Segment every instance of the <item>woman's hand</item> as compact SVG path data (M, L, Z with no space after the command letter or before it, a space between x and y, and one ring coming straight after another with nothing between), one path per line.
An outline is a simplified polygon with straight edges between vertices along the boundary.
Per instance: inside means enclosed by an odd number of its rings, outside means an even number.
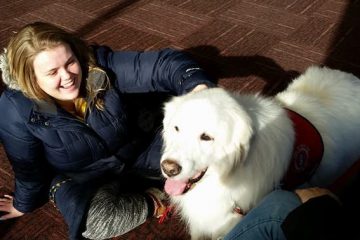
M200 84L198 85L191 90L191 92L195 92L209 88L206 86L208 85L202 84Z
M22 216L25 214L21 212L14 208L13 203L13 197L9 195L4 195L4 197L0 198L0 211L6 212L6 214L0 217L0 220L5 220Z
M319 197L324 195L328 195L340 202L338 198L330 191L328 189L316 187L311 187L313 188L299 189L295 190L295 192L298 196L300 199L302 203L304 203L312 198Z

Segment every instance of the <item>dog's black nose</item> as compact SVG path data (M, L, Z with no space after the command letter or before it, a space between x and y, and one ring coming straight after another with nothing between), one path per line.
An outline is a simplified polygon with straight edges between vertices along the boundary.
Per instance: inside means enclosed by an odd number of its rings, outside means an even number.
M162 169L167 176L172 177L177 175L181 172L182 168L175 160L171 160L167 159L163 161L162 160L161 167Z

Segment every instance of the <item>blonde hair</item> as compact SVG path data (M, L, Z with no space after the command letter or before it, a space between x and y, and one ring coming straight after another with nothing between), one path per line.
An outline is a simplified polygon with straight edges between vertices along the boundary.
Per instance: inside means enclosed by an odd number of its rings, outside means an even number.
M80 63L83 74L83 79L87 78L88 73L88 69L96 67L96 62L92 50L88 47L84 41L72 34L52 24L41 22L34 22L23 27L15 36L11 38L7 47L7 51L6 56L8 61L10 77L16 80L19 86L20 90L26 96L33 99L50 101L51 97L46 94L38 85L36 79L33 66L33 62L36 55L44 50L48 50L63 44L67 44L71 49ZM93 85L86 86L86 81L82 81L81 88L81 94L87 96L90 91L92 97L91 102L95 104L98 108L102 108L103 104L101 99L97 99L99 96L92 94L95 92L99 92L99 89L93 89ZM109 83L105 86L110 87Z

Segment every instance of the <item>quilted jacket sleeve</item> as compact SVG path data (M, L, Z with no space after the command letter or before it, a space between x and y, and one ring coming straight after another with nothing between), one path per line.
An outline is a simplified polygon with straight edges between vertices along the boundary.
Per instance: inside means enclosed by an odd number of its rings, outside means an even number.
M199 65L190 58L185 53L170 49L166 49L159 51L136 52L128 51L114 51L105 47L98 47L95 51L99 65L108 71L115 80L115 85L119 88L121 92L133 93L152 92L164 92L176 95L180 95L190 91L199 84L205 84L212 87L214 84L206 74L199 66Z
M42 144L28 132L22 119L14 106L7 96L3 93L0 100L0 109L4 117L0 118L0 138L5 149L8 159L9 159L15 174L15 196L14 207L18 210L25 213L32 211L44 204L48 198L48 189L50 180L47 175L50 169L45 169L45 165L41 162L41 152Z

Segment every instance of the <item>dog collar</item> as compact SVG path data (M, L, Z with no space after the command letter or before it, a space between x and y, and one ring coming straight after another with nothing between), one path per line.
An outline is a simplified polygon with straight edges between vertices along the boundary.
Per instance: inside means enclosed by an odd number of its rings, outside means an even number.
M246 214L241 208L236 206L236 207L233 208L233 213L237 214L245 216L244 215Z
M315 171L319 165L323 156L324 149L324 145L320 134L316 128L306 118L295 112L289 109L286 109L287 113L289 117L292 121L295 132L295 141L291 158L291 161L287 171L282 181L283 188L288 189L293 189L301 184L305 183L312 175Z

